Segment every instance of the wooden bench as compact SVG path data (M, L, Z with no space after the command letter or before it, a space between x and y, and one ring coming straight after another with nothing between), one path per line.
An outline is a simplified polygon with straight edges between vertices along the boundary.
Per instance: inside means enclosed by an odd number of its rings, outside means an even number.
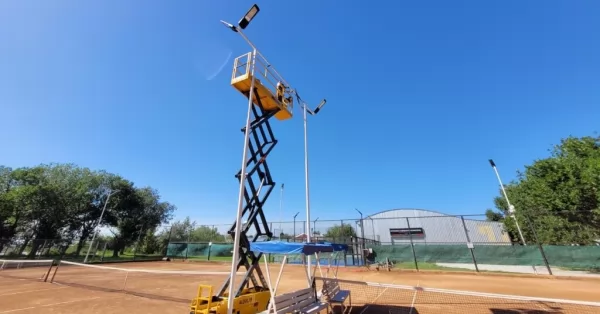
M323 286L321 296L324 296L326 301L330 304L333 313L333 308L332 304L339 303L343 314L346 310L344 304L347 299L349 302L349 306L351 306L351 295L350 290L341 290L338 279L332 278L323 278Z
M266 310L259 313L275 313L279 314L296 313L307 314L314 313L318 313L328 307L327 303L320 302L317 298L315 287L311 287L300 290L275 296L274 300L275 306L275 311L271 310Z

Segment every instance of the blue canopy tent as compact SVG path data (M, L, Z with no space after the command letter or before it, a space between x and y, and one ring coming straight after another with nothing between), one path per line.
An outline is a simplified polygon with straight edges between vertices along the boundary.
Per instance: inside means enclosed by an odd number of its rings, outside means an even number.
M263 253L266 273L272 298L275 296L287 259L288 255L302 255L306 273L309 288L312 284L312 280L308 271L308 267L311 267L305 263L305 257L308 255L315 255L316 259L316 263L315 267L318 267L321 271L318 254L321 253L332 253L344 251L348 249L348 245L330 243L326 242L320 243L299 243L275 241L267 241L263 242L254 242L250 243L250 251L257 253ZM277 254L284 255L279 273L274 287L271 286L271 280L267 258L267 254ZM272 305L274 302L270 302ZM329 263L330 268L331 263Z
M267 241L263 242L252 242L249 249L254 252L258 252L266 254L302 254L306 255L318 253L328 252L343 251L347 250L348 245L338 244L334 244L325 242L321 243L299 243L275 241Z

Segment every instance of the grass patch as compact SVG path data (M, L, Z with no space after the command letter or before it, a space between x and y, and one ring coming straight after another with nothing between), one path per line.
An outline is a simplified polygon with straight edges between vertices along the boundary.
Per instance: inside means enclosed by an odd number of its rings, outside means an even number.
M594 266L590 267L560 267L560 269L570 271L583 271L596 274L600 274L600 266Z
M420 262L418 262L418 266L419 270L432 270L455 271L469 271L468 269L448 267L439 266L434 263ZM394 268L398 269L411 270L416 270L416 268L414 262L395 262L394 264Z

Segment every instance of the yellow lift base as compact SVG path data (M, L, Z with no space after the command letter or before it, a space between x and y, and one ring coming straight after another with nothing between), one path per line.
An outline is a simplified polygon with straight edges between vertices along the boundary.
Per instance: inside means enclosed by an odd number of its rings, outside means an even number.
M213 286L199 285L197 297L192 300L190 314L227 314L228 305L227 294L222 297L213 296ZM238 314L255 314L260 312L266 310L271 296L269 291L267 288L259 289L253 287L242 290L240 296L234 299L234 306L233 313ZM204 296L202 292L207 289L208 294Z
M231 85L237 90L245 96L250 97L249 93L252 81L254 78L255 87L259 100L253 97L253 103L267 111L277 111L275 117L279 120L286 120L292 118L293 102L293 98L284 81L277 73L269 67L263 66L266 62L257 54L253 62L252 53L250 52L235 59L231 81Z

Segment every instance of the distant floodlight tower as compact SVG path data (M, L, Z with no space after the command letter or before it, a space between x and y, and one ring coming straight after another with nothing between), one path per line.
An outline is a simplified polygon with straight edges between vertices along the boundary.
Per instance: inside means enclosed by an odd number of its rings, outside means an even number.
M110 191L110 189L106 199L102 210L100 216L97 221L93 229L93 234L90 245L89 244L88 249L83 263L87 263L90 251L94 241L97 233L97 229L100 225L105 212L109 201L111 196L116 193L120 191L118 190Z
M508 210L509 214L514 220L521 240L524 246L526 246L527 245L517 219L515 215L515 208L510 202L503 184L496 166L493 160L489 158L489 162L491 166L494 170L500 185L502 191L508 206Z
M306 237L306 242L309 243L311 242L310 227L310 203L309 180L309 170L308 153L307 130L307 113L313 116L317 114L322 108L326 103L326 99L323 99L319 105L313 110L309 109L307 104L302 100L296 91L296 96L298 100L298 103L302 105L303 109L304 137L304 152L305 174L305 191L306 213L306 228L307 232ZM309 278L312 278L312 272L311 255L308 255L307 258L308 270L308 274Z

